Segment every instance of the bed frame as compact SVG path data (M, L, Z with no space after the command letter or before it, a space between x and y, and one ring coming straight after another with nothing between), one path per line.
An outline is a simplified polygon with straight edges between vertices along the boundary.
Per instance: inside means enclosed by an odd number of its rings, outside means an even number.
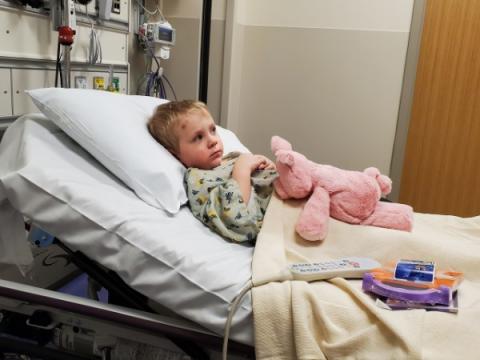
M53 335L51 328L59 324L71 325L72 316L80 323L88 323L95 329L105 329L100 336L106 333L115 336L120 328L123 333L127 333L127 339L138 339L156 337L166 338L193 359L210 359L209 350L221 353L223 342L222 337L194 323L169 312L166 316L150 305L148 298L131 288L114 272L101 266L87 257L79 251L73 251L56 237L53 243L63 249L71 261L93 281L89 283L89 296L93 299L84 299L50 290L42 289L33 286L0 280L0 344L0 352L20 352L28 355L51 359L100 359L94 354L90 356L60 349L52 349L45 346ZM230 355L239 355L243 358L255 359L254 348L231 340L228 349ZM109 305L98 302L97 292L102 286L109 292ZM104 353L101 359L109 359L108 354Z

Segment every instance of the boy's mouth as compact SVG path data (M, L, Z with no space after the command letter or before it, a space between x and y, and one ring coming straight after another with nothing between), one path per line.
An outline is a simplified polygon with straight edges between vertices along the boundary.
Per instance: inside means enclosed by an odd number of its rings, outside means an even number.
M218 150L214 152L211 155L212 159L213 158L221 157L222 155L222 150Z

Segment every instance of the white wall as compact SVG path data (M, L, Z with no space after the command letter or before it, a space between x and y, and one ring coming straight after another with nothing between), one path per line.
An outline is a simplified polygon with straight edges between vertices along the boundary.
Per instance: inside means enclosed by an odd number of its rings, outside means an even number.
M389 173L412 13L413 0L299 0L295 2L284 0L237 0L227 2L227 28L222 101L222 123L236 132L244 143L253 151L270 155L269 142L271 135L278 134L290 140L296 148L315 161L352 169L362 169L369 166L377 166L384 173Z
M272 26L285 27L339 29L348 30L365 30L380 31L378 30L409 32L411 13L413 4L413 0L297 0L294 4L289 0L244 0L242 8L238 15L238 22L244 25L257 26Z
M0 131L8 126L14 117L30 112L39 112L24 90L54 86L57 51L58 32L54 31L52 22L48 13L45 9L33 9L28 6L24 7L13 1L0 3L0 69L2 85L0 100ZM71 52L71 75L70 80L71 86L75 87L75 77L85 79L87 88L93 88L94 77L103 77L106 84L108 80L110 65L114 71L113 76L119 79L119 92L128 93L128 69L129 65L128 46L129 0L120 0L120 14L112 14L110 21L98 21L94 1L88 5L89 18L84 17L86 7L76 5L77 15L76 32ZM92 21L95 25L98 39L102 47L102 64L92 65L88 64L88 51L91 27Z

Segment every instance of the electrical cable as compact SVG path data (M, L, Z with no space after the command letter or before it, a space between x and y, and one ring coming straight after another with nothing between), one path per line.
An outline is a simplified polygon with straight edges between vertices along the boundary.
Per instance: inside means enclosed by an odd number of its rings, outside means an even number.
M63 48L59 38L57 45L57 56L56 60L55 81L55 87L58 87L58 80L60 77L60 87L64 88L63 87L64 80L63 75L61 62L64 48Z
M98 38L96 30L95 31L94 27L92 23L90 34L89 45L89 63L93 65L98 63L101 64L102 62L102 51L101 44Z
M155 62L157 67L156 72L158 72L160 68L160 64L158 60L153 51L153 46L151 42L147 41L146 45L151 57Z
M152 81L152 73L148 73L147 75L147 79L145 91L145 95L147 96L151 96L151 90L150 90L152 86L151 87Z
M160 94L160 98L166 99L167 97L165 88L164 83L161 75L158 79L159 81L160 90L161 90Z
M98 38L96 30L94 26L95 24L93 20L89 17L87 5L85 5L85 12L86 16L90 22L91 26L89 41L89 45L88 54L89 63L93 65L98 63L101 64L102 62L102 49L101 44Z
M150 96L159 97L160 97L158 86L158 80L157 73L151 73L151 84L152 88L151 89Z
M62 60L63 56L64 48L65 47L61 46L59 60L59 65L60 83L60 87L64 88L64 76L62 68Z
M151 79L151 83L150 96L159 97L160 97L158 86L158 74L154 72L153 71L150 75Z
M60 69L60 41L58 41L57 46L57 52L56 63L55 80L55 87L58 87L58 77Z
M136 0L137 4L149 15L152 16L157 14L158 12L161 17L162 21L165 21L165 19L162 12L158 6L156 7L155 11L151 11L147 9L147 8L143 6L139 0Z
M157 5L157 9L161 18L161 21L164 22L166 21L166 18L164 16L160 6ZM163 0L162 2L162 7L163 5Z
M227 360L228 350L228 345L230 330L232 325L233 317L244 295L254 287L253 283L250 279L249 282L234 299L232 303L229 308L229 311L225 327L224 334L224 338L222 350L222 360Z
M158 60L153 51L153 47L151 41L146 41L145 45L145 49L150 59L155 62L156 69L151 71L147 73L147 81L145 91L145 96L153 96L165 99L167 99L167 95L164 83L163 82L163 74L161 74L163 71ZM151 62L150 67L151 69Z
M169 87L175 100L177 100L176 94L173 87L171 83L165 75L160 75L160 71L152 71L143 76L141 83L146 83L144 92L143 92L145 96L151 96L158 97L164 99L168 99L167 90L165 84L166 83ZM140 85L139 85L137 93L139 93L140 89ZM159 69L162 70L162 68Z
M162 75L163 79L165 79L167 83L171 90L175 100L176 102L177 98L177 97L173 87L171 83L168 78L164 75Z

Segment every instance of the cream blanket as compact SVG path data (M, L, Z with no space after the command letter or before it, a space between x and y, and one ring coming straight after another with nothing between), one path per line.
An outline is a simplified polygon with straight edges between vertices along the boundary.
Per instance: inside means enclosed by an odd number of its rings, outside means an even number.
M253 281L256 287L252 290L256 354L258 359L478 359L480 355L480 217L464 218L440 215L415 214L414 231L410 233L367 226L350 225L331 219L328 237L321 243L308 242L295 235L294 226L303 202L288 201L284 202L273 196L261 232L258 238L253 259ZM419 310L390 311L377 307L373 298L361 291L361 280L346 280L339 278L328 281L312 282L292 281L286 268L289 263L343 258L349 256L371 257L383 263L401 258L430 260L435 261L439 269L453 269L465 272L465 279L458 291L459 305L458 314Z

